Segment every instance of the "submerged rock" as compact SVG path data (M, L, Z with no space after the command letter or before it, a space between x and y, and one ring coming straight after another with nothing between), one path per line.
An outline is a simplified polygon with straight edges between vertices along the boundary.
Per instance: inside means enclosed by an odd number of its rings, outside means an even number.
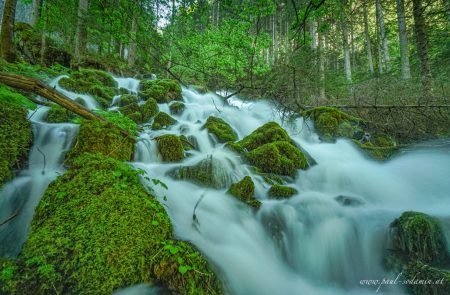
M286 199L298 193L298 191L294 188L288 186L278 185L280 184L276 184L272 185L268 192L269 198L274 199Z
M167 135L163 135L156 138L158 150L164 162L176 162L181 161L184 157L184 147L182 142L178 136L169 134Z
M227 122L226 123L223 119L212 116L210 116L207 120L203 127L207 129L209 133L213 134L217 139L219 142L223 143L231 141L236 141L238 138L236 133Z
M165 112L159 112L154 119L154 121L152 125L152 130L157 130L164 129L176 123L177 121Z
M174 115L178 115L182 114L186 107L184 103L182 102L177 101L173 102L169 105L170 113Z
M343 195L340 195L335 198L335 199L338 203L344 206L355 207L360 206L364 204L364 201L358 198L354 197L347 196Z
M145 80L141 81L140 85L140 89L139 96L145 100L149 98L153 98L159 103L167 103L173 100L182 100L181 88L178 82L174 80L166 79L159 79L157 80Z
M253 181L251 177L249 176L245 176L242 180L236 183L233 183L228 191L231 194L241 201L252 207L257 209L261 206L261 202L255 198L255 186Z
M144 189L139 179L139 172L127 164L99 154L84 154L73 161L71 169L50 185L38 207L31 228L31 233L17 262L0 262L0 290L9 294L49 294L53 293L66 294L111 294L114 290L140 283L158 282L177 294L222 294L221 284L199 252L187 243L173 240L172 228L169 218L162 205Z
M173 169L168 172L168 175L175 179L180 180L187 180L197 184L218 189L225 188L229 186L232 182L234 178L232 174L232 169L222 160L217 159L212 156L208 156L207 158L202 160L196 164L192 166L183 166Z

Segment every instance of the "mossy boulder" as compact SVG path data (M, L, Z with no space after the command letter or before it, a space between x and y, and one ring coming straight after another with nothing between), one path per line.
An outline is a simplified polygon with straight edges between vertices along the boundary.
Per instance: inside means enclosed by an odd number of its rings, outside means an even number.
M415 261L408 264L404 269L404 277L406 280L410 280L411 283L406 285L411 294L416 295L446 295L450 294L450 269L446 270L438 267L434 267L423 263L419 261ZM430 283L416 283L421 281Z
M203 127L207 129L209 133L213 134L217 139L219 142L223 143L231 141L236 141L238 138L236 133L227 122L226 123L223 119L212 116L210 116L207 120Z
M147 122L156 115L158 114L159 110L157 103L154 99L150 98L144 103L144 104L140 106L142 117L143 122Z
M165 112L159 112L154 119L154 121L152 125L152 130L157 130L164 129L176 123L177 121Z
M304 155L297 147L286 141L278 141L263 145L249 152L246 156L250 163L266 173L274 173L276 174L294 177L297 169L304 169L308 166L307 161Z
M315 130L320 136L323 140L330 141L338 137L344 137L352 139L357 139L357 134L360 134L362 129L362 119L354 117L343 112L335 108L329 107L318 107L304 112L303 115L305 117L311 118L314 124Z
M136 95L128 94L124 94L120 96L119 101L117 105L120 107L122 107L128 105L132 103L136 103L138 102L138 98Z
M137 102L131 102L119 108L119 111L123 114L128 117L136 123L139 124L148 122L152 118L157 114L159 110L156 102L154 99L150 98L143 104L140 107ZM166 118L161 118L162 124Z
M186 108L184 103L182 102L176 101L174 102L173 102L169 105L170 113L174 115L178 115L182 114L185 109Z
M21 168L26 160L33 137L31 125L27 117L27 111L24 107L4 101L2 96L0 96L0 186L13 177L13 170Z
M68 156L69 160L74 158L86 152L98 153L120 160L126 161L131 160L134 150L135 139L133 138L133 134L127 137L122 134L120 129L108 122L104 122L84 120L81 123L79 133L77 137L77 141L73 149L69 152Z
M234 196L241 201L252 207L257 209L261 206L261 202L255 198L255 186L253 181L251 177L249 176L245 176L241 181L232 184L227 192Z
M377 134L370 139L370 141L363 143L356 141L357 145L369 153L373 157L380 160L384 160L390 158L398 150L397 145L394 139L389 136L382 134Z
M164 162L176 162L181 161L184 157L184 147L182 142L178 136L169 134L167 135L163 135L156 138L157 146L158 146L158 150Z
M6 280L1 277L13 294L47 294L51 293L68 294L110 294L117 289L140 283L159 283L166 286L176 294L222 294L220 283L203 258L193 247L186 243L173 240L171 224L163 206L142 187L139 176L141 173L127 164L99 154L84 154L74 160L71 168L50 185L36 210L29 237L17 262L17 268L12 264L0 265L0 274L6 273L10 278Z
M85 93L93 95L95 97L102 107L107 107L111 103L114 96L118 93L117 88L117 84L113 77L107 73L99 70L87 69L81 69L80 71L72 72L72 74L68 77L63 78L59 81L59 85L68 90L78 93Z
M53 105L47 114L46 121L49 123L59 123L70 122L74 119L75 119L76 115L70 111L57 105Z
M272 185L268 192L269 198L274 199L285 199L289 198L294 195L298 193L298 191L294 188L288 186L278 185L280 184L276 184Z
M236 143L241 149L248 151L255 149L265 144L270 143L277 141L282 141L293 142L287 133L280 125L275 122L269 122L258 128L249 135L242 140Z
M168 175L175 179L180 180L187 180L200 185L213 188L220 189L228 187L232 183L234 179L232 172L229 168L227 164L221 160L217 159L212 156L208 156L207 158L202 160L196 164L192 166L183 166L175 168L169 171Z
M146 99L150 98L154 98L158 103L167 103L173 100L182 100L181 88L178 82L174 80L166 79L159 79L157 80L145 80L141 81L140 85L140 89L139 96L146 100Z

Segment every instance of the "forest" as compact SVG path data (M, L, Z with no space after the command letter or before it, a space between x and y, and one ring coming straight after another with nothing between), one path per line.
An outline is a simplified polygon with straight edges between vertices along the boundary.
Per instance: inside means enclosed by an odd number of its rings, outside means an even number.
M0 294L318 294L381 294L450 295L450 29L450 0L0 0Z

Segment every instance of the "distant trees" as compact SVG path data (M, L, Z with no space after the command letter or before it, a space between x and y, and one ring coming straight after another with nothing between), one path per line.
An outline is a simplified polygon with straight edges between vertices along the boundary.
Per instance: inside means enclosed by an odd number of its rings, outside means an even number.
M1 32L0 33L0 56L6 60L11 62L15 60L16 57L13 40L15 19L15 11L17 3L17 0L6 0L4 3Z

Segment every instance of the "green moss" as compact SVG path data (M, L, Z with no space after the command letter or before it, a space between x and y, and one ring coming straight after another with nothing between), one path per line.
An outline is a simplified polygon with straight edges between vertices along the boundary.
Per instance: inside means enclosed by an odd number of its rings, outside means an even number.
M185 109L185 104L183 102L175 101L177 102L172 102L169 106L170 112L171 114L178 115L182 114L182 113Z
M166 113L164 112L159 112L154 119L154 121L152 125L152 130L157 130L164 129L172 125L177 122L176 120Z
M16 91L15 91L11 88L2 84L0 84L0 102L5 102L19 106L21 106L25 107L29 109L35 109L36 105L25 97L25 96Z
M153 98L159 103L165 103L169 102L173 100L181 100L182 96L181 92L181 88L177 81L168 79L162 79L158 80L145 80L141 81L140 86L141 90L138 94L144 99Z
M435 267L430 266L426 264L417 261L408 264L404 270L404 277L406 280L410 280L411 284L407 284L407 287L412 295L446 295L450 294L450 270L446 270ZM430 283L417 283L421 280L424 282L432 282Z
M392 238L391 249L403 257L407 257L407 260L419 260L425 263L441 263L445 261L449 258L449 254L447 250L446 240L441 227L440 223L437 219L422 213L416 212L405 212L390 225L395 234Z
M118 106L122 107L128 105L132 103L137 103L138 101L138 97L136 95L128 94L122 94L119 99Z
M290 143L286 141L279 141L271 143L265 144L251 151L246 155L250 163L263 171L263 172L289 176L295 176L296 169L305 169L307 166L307 162L305 157L301 151Z
M13 170L21 167L28 153L33 136L32 132L31 125L27 118L27 110L20 106L6 102L0 100L0 186L2 185L13 176Z
M11 260L7 260L0 258L0 294L12 294L17 292L17 285L18 281L15 278L17 274L18 268L16 261Z
M57 105L52 105L52 106L47 115L46 121L50 123L58 123L71 122L76 117L75 114L68 110Z
M162 157L163 161L168 162L176 162L181 161L184 157L184 149L183 144L179 137L175 135L170 135L166 135L160 136L156 138L157 143L159 152Z
M303 116L311 118L313 121L316 132L320 135L322 139L327 140L332 140L333 138L340 137L354 138L357 133L361 131L362 120L358 118L349 115L335 108L329 107L318 107L304 112Z
M384 160L390 158L398 150L396 142L392 138L388 136L383 134L373 136L371 140L363 144L357 141L353 141L360 147L365 150L373 157L380 160Z
M153 98L149 98L140 108L142 114L142 118L143 122L147 122L156 115L159 111L159 109L157 103Z
M68 156L69 160L73 159L86 152L100 153L104 155L109 156L115 159L127 161L132 159L135 141L132 135L125 137L118 128L114 128L110 123L106 122L93 121L83 120L81 123L77 141L73 149L69 152Z
M225 142L232 141L236 141L238 138L236 133L230 126L230 125L223 120L219 118L213 116L209 116L207 120L203 127L207 129L209 133L213 133L218 140L218 141L223 143Z
M258 209L261 205L261 202L255 198L255 186L253 181L251 177L249 176L245 176L242 180L238 182L231 185L229 190L227 191L231 194L243 202L254 208Z
M238 142L236 148L240 147L240 148L245 150L250 151L259 147L265 144L270 143L277 141L286 141L291 142L290 138L286 131L279 125L275 122L269 122L260 127L254 131L249 135L242 140Z
M124 130L132 137L136 137L138 133L138 128L137 124L125 116L120 113L116 112L112 112L100 110L95 110L95 113L101 116L107 120L107 121Z
M115 289L139 283L159 282L178 294L198 294L221 293L220 284L200 254L188 244L172 240L172 227L163 206L142 187L139 177L140 173L127 164L99 154L84 154L74 160L71 169L50 185L36 210L29 237L19 258L21 268L15 279L18 283L16 294L47 294L51 293L98 294L111 294Z
M290 197L298 193L298 191L294 188L277 184L273 184L275 185L272 185L268 192L269 198L276 199L285 199Z

